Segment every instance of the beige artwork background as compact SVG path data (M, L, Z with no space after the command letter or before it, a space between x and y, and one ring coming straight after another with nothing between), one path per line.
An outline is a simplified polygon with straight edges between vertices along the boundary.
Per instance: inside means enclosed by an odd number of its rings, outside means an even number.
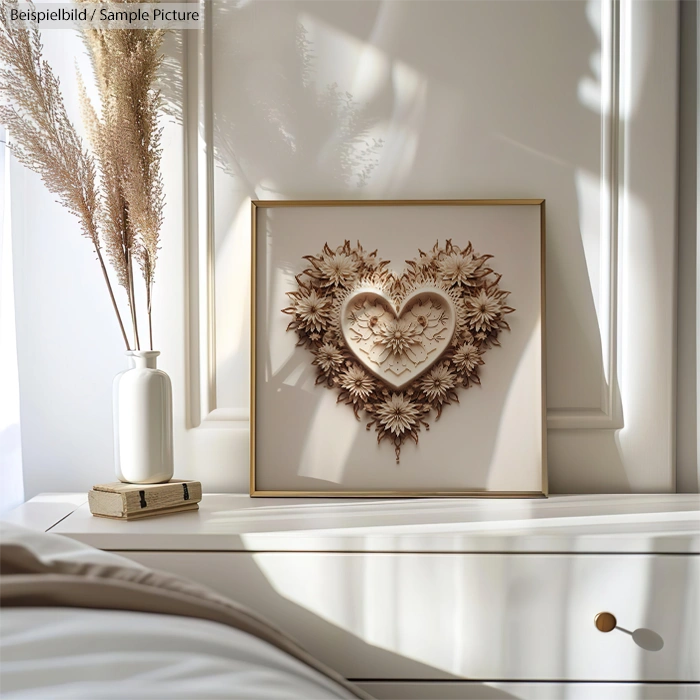
M541 208L537 203L522 205L489 204L485 205L361 206L264 206L253 208L256 221L255 333L254 352L255 377L253 493L288 491L314 494L346 492L402 492L413 495L448 492L539 493L543 491L542 289ZM390 443L377 444L375 432L364 429L369 419L358 422L348 406L336 403L338 391L315 385L316 371L310 351L296 346L297 334L286 329L290 318L280 311L288 305L287 292L297 287L294 277L309 266L301 256L318 253L327 241L332 249L349 239L391 261L390 268L400 273L408 259L448 238L463 248L470 240L478 253L494 255L488 264L503 277L501 286L511 292L507 302L517 310L507 318L511 329L500 334L501 347L490 348L480 372L482 385L458 391L460 404L446 406L439 421L432 419L430 431L421 430L419 444L405 443L398 465Z

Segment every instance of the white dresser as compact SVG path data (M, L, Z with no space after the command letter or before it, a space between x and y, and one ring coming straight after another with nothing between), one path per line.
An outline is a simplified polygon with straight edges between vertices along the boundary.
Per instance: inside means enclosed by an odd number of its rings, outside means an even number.
M393 500L252 499L243 495L205 495L200 511L133 522L119 522L91 517L83 494L43 494L6 516L15 522L65 535L151 566L195 579L253 608L297 638L310 651L379 698L613 698L700 698L700 497L694 495L555 496L545 500ZM614 614L618 627L605 634L593 622L601 611Z

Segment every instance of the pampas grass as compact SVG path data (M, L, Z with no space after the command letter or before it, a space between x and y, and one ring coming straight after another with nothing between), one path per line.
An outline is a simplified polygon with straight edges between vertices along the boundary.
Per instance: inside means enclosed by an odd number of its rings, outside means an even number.
M6 124L17 160L40 175L46 186L70 212L79 218L82 230L94 247L127 349L142 349L137 319L135 273L138 268L144 281L149 343L153 350L151 301L164 207L163 183L160 168L162 131L157 122L162 99L154 85L162 60L163 30L121 30L83 29L83 38L91 63L100 103L95 107L87 96L82 75L78 75L83 121L91 149L86 148L67 115L57 77L42 56L42 44L37 26L9 22L8 10L17 0L0 0L0 92L6 104L0 107L0 121ZM117 283L123 288L131 317L132 341L128 338L105 263L105 255L111 266Z

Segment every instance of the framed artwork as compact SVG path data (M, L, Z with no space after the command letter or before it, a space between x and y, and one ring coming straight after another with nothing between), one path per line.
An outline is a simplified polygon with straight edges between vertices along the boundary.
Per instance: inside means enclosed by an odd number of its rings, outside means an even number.
M252 201L251 496L422 497L444 496L537 497L547 494L545 422L544 319L545 201L523 200Z

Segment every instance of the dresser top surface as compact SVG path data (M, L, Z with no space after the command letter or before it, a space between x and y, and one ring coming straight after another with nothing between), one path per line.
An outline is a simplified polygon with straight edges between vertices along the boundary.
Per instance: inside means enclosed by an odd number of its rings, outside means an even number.
M103 549L116 550L259 551L463 552L700 553L700 496L696 494L638 495L577 495L528 500L431 499L297 499L257 498L236 494L205 494L198 511L125 522L92 517L85 494L41 494L3 517L26 526L62 534Z

